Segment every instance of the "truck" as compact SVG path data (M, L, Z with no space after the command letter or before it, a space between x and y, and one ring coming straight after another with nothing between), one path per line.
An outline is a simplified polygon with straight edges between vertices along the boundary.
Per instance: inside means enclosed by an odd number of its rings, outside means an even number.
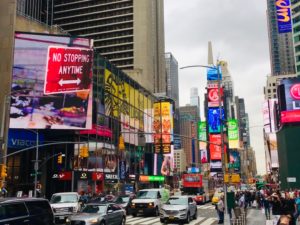
M203 175L199 173L188 173L182 175L182 191L185 193L193 196L193 198L197 204L205 204L205 203L210 201L214 193L214 189L212 183L209 179L210 178L203 177Z

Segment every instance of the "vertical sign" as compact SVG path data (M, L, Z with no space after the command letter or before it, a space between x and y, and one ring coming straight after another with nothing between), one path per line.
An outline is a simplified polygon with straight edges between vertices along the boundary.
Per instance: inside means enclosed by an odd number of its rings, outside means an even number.
M209 136L210 146L209 144L210 154L210 159L213 160L221 160L222 156L221 158L222 151L221 153L221 135L219 134L210 134Z
M119 164L119 176L120 180L125 180L126 176L126 162L124 161L120 161Z
M276 11L277 15L278 31L280 33L287 33L292 32L292 26L291 11L291 7L290 0L276 0Z
M228 134L229 148L231 149L238 148L239 146L239 142L238 121L235 119L232 119L228 120Z
M198 132L199 146L201 150L202 150L206 149L207 145L207 134L206 121L199 121L198 124Z

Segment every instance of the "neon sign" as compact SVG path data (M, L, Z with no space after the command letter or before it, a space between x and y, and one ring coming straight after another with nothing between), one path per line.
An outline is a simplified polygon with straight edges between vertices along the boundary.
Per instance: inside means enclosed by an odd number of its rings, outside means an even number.
M291 16L291 12L290 7L291 9L290 0L276 0L276 4L275 2L276 8L277 17L278 27L278 32L281 33L287 33L292 31Z

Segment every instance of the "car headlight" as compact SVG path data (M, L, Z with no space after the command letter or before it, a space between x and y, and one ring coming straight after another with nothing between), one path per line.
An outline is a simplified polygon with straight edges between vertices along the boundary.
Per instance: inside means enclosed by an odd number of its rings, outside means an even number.
M71 221L68 217L66 220L66 223L70 223Z
M131 207L135 207L135 203L131 203Z
M93 224L98 223L98 219L96 218L94 219L88 220L89 223Z
M150 207L153 207L154 206L154 202L152 202L148 203L149 208Z

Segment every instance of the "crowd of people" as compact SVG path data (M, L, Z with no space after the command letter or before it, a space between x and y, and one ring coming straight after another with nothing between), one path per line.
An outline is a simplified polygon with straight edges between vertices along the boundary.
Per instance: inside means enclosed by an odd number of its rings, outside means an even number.
M246 211L249 207L259 209L265 214L266 220L272 220L273 224L282 225L296 225L296 220L300 221L300 191L298 190L283 191L275 190L271 190L263 189L265 190L253 191L239 191L234 193L233 198L228 197L227 202L228 212L231 219L232 217L232 211L237 208L242 208ZM223 223L224 216L224 212L222 212L222 208L224 204L222 197L216 207L219 217L219 223Z

